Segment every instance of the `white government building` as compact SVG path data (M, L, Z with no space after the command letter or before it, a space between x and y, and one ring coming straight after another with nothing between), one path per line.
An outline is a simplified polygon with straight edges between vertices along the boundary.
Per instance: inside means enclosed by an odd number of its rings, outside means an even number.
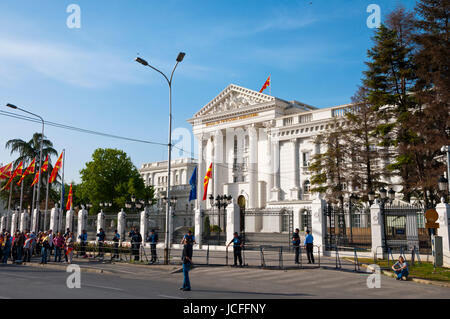
M319 108L296 101L288 101L231 84L196 113L188 121L192 126L193 133L198 143L198 199L203 197L203 179L210 164L213 163L213 175L208 187L208 196L231 195L242 211L254 211L254 218L245 220L245 230L249 232L279 232L288 231L287 221L276 221L270 216L257 216L258 211L288 209L293 212L293 227L304 230L307 226L307 216L311 204L316 195L310 193L310 181L311 175L308 169L312 156L321 151L321 146L314 142L315 137L327 129L331 121L344 118L345 113L351 105L344 105L325 108ZM141 174L148 185L154 185L157 190L165 191L164 175L167 179L167 161L145 164L141 167ZM181 180L185 185L185 197L188 197L190 188L188 182L194 165L192 160L173 161L173 190L177 192L177 176L182 176ZM196 200L196 210L212 210L209 201Z

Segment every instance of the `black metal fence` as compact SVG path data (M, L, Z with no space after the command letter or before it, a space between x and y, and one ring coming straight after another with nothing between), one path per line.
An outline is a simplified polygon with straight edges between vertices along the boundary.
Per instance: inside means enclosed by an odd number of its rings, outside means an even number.
M226 210L220 209L210 209L203 211L202 218L203 233L202 236L202 243L206 245L226 245L226 227L227 215Z

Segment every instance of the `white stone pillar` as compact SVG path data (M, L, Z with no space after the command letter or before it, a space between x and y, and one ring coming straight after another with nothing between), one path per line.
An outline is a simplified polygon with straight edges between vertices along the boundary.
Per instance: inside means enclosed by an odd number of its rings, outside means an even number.
M148 207L145 207L143 211L140 214L140 232L142 236L143 240L143 242L144 244L147 237L148 227L148 222L149 212Z
M444 255L450 256L450 205L445 203L442 199L440 203L436 206L436 210L438 214L439 217L437 222L439 223L438 235L442 238Z
M292 156L291 154L293 161L293 174L294 174L293 178L294 184L292 188L290 190L290 199L293 200L298 200L299 198L300 190L300 186L299 165L299 154L298 143L297 139L291 139L290 142L291 142Z
M66 230L68 227L70 231L73 232L73 219L74 213L73 209L71 209L66 212L66 220L65 224Z
M86 229L87 220L88 212L82 204L82 209L78 211L78 216L77 235L77 239L82 233L82 231Z
M38 230L38 224L39 214L37 209L34 209L32 215L32 222L31 231L33 231L37 234L40 230L39 228Z
M272 139L271 148L272 148L271 161L271 172L273 180L273 187L271 190L271 200L274 201L279 201L280 199L280 164L279 141L276 137L275 139Z
M126 214L122 208L120 212L118 214L118 220L117 229L120 236L120 241L123 242L125 241L125 237L126 219Z
M195 236L196 242L198 243L199 247L200 249L202 245L203 223L203 210L199 209L196 209L194 218Z
M7 224L7 220L6 216L2 216L0 220L0 231L3 232L3 230L7 229L6 222Z
M213 179L212 181L214 186L213 189L213 194L215 198L218 195L222 195L222 191L220 187L223 183L222 182L222 178L223 152L223 135L221 130L217 130L214 136L214 147L213 168Z
M258 178L257 167L258 159L258 141L257 130L253 125L248 128L249 140L249 147L248 168L248 172L249 180L248 178L249 188L249 208L256 208L258 200L258 182L257 184Z
M311 230L314 240L314 245L319 246L322 254L323 254L325 250L325 246L326 226L325 213L326 201L319 196L315 199L313 201L311 205L311 212L312 216L311 225L312 229Z
M371 227L372 247L372 254L378 258L382 258L383 256L384 236L384 222L383 217L381 213L381 208L380 204L376 201L370 208Z
M226 243L230 242L233 239L234 235L233 237L234 232L239 232L240 230L240 209L238 205L236 204L234 199L233 198L233 203L229 204L226 209L227 211L227 221L226 235L227 241Z
M235 137L234 129L227 129L226 132L226 156L228 172L228 183L234 183L233 176L234 154L234 135Z
M104 215L103 210L101 210L97 215L97 233L99 233L101 227L104 231L105 227L105 213Z
M24 231L29 229L29 215L26 210L23 210L22 214L21 212L20 224L19 229L24 232Z
M19 215L17 211L14 211L11 218L11 224L10 231L11 235L12 235L17 231L17 227Z
M61 230L58 227L59 208L55 207L51 209L50 216L50 224L49 228L52 229L54 234Z

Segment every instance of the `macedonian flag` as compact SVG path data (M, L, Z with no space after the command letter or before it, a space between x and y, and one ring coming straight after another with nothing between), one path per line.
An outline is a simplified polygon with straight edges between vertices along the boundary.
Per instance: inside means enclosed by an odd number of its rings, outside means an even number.
M38 172L40 171L36 172L34 179L31 185L31 187L38 183L39 179L40 172Z
M43 163L42 166L41 170L42 172L46 172L48 168L48 165L49 161L48 163L49 158L48 153L46 157L46 158Z
M209 181L212 177L212 163L211 163L204 178L204 189L203 200L206 200L207 196L207 192Z
M35 159L33 159L33 160L26 169L23 173L21 178L17 184L19 186L20 186L25 177L30 174L34 174L35 170Z
M21 161L15 169L10 178L6 184L2 189L8 189L10 184L16 176L18 176L22 175L23 167L23 161Z
M270 74L269 76L260 90L259 93L262 93L269 85L270 87L271 82L270 81Z
M63 152L62 152L59 157L54 167L50 176L49 181L50 184L54 182L57 176L58 172L62 165L62 162Z
M9 179L11 177L12 169L12 163L9 163L9 164L0 168L0 180L7 179Z
M66 205L66 209L67 211L70 210L73 204L73 196L72 183L70 186L67 202Z

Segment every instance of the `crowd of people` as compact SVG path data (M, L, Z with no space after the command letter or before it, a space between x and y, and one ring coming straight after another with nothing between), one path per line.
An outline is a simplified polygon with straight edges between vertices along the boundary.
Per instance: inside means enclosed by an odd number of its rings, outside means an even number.
M68 229L63 235L60 231L54 234L52 230L36 233L28 230L22 231L17 231L12 234L3 229L0 235L0 259L3 264L6 264L10 259L12 263L30 262L32 256L40 256L40 264L46 264L52 255L54 258L54 262L62 262L62 256L64 256L64 261L67 263L71 263L73 258L74 240L74 234Z

